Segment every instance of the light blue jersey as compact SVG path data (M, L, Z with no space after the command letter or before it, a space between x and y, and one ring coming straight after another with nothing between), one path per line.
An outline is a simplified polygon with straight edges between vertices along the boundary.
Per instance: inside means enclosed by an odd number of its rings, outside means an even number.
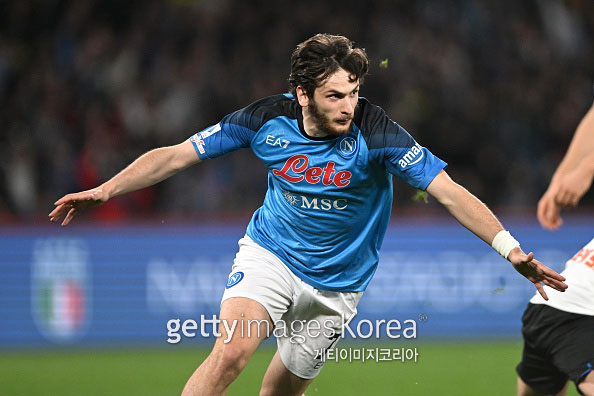
M382 109L360 98L351 130L347 136L315 139L306 135L303 128L301 106L289 95L277 95L256 102L223 118L221 122L198 133L190 138L201 160L212 159L244 147L251 147L256 156L264 162L268 170L268 189L263 205L255 211L246 233L255 241L278 256L294 273L307 283L321 290L340 291L364 291L377 269L379 251L388 225L392 204L392 175L398 176L414 187L424 190L446 164L418 143L401 127L387 116Z

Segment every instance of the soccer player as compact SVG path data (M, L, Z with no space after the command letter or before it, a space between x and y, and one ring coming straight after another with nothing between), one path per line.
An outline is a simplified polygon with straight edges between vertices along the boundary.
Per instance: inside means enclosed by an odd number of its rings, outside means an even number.
M523 316L523 327L524 347L522 360L517 367L518 378L517 395L522 396L555 395L565 395L570 380L574 382L581 394L594 396L594 373L592 369L594 365L594 238L572 258L568 261L562 274L570 287L564 294L548 289L549 301L544 301L536 295L532 298ZM541 225L547 229L556 230L562 225L560 211L566 207L576 206L582 197L590 188L594 174L594 104L578 126L566 154L554 174L547 190L538 203L537 217Z
M514 268L533 283L543 298L547 298L541 282L561 291L565 289L564 278L521 250L517 241L506 231L487 207L465 189L451 180L444 170L446 164L417 142L378 107L359 96L359 89L368 70L368 59L364 50L353 46L350 40L342 36L319 34L298 45L292 55L289 82L291 93L267 97L226 116L217 124L197 133L181 144L155 149L143 155L114 177L97 188L64 196L48 216L54 222L65 216L62 225L66 225L83 209L98 205L113 197L154 184L195 163L219 157L238 149L250 147L268 168L268 190L262 206L255 212L239 247L222 300L220 314L220 333L210 354L188 380L182 395L221 395L244 368L253 353L274 326L291 328L291 337L277 337L278 348L263 379L260 395L301 395L320 371L325 360L319 351L334 348L344 324L356 314L356 306L377 267L379 250L388 224L392 203L392 175L402 178L414 187L425 190L443 204L456 219L510 261ZM234 331L246 325L255 327L251 333ZM292 327L294 323L314 324L307 329Z

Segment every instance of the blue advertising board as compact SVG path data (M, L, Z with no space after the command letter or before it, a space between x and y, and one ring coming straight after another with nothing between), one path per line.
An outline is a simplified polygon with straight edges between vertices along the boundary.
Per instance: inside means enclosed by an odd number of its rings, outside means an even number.
M201 321L218 314L220 299L228 279L238 240L245 233L242 226L213 225L196 227L184 226L141 227L137 226L88 227L75 225L67 228L0 229L0 347L25 347L49 345L94 346L133 344L167 345L167 322L175 319ZM392 224L386 235L377 272L358 307L358 314L349 326L357 338L386 337L386 322L397 320L404 329L413 320L416 327L416 339L519 336L521 313L536 289L487 245L451 219L420 224ZM526 251L534 251L542 262L558 271L562 270L566 260L592 238L594 229L588 220L564 225L563 230L553 233L542 230L534 223L508 225ZM182 337L180 344L196 343L207 339L197 329L195 338ZM370 325L376 329L370 334Z

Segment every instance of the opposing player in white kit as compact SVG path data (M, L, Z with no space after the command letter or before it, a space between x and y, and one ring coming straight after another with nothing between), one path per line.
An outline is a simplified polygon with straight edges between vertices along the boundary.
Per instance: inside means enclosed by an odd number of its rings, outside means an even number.
M547 289L549 300L545 301L537 296L532 297L523 317L523 333L525 344L521 363L518 366L518 396L565 395L569 380L573 381L581 394L594 396L594 338L594 240L592 240L566 263L565 269L562 273L569 287L565 293L559 293L553 290ZM559 213L563 207L576 206L582 197L590 188L594 175L594 104L583 119L577 129L566 154L555 172L548 189L539 202L537 216L542 226L552 230L558 229L563 223Z
M62 224L66 226L81 209L99 204L114 196L154 184L197 162L215 158L241 148L250 148L268 167L268 189L263 205L255 212L240 245L221 303L219 336L211 353L189 379L183 391L184 395L221 395L244 368L253 353L274 326L285 323L290 335L277 337L278 349L263 379L260 395L301 395L322 368L324 359L316 354L316 350L333 348L340 337L343 323L355 316L357 303L376 270L379 252L388 223L392 204L392 175L402 178L410 184L431 194L462 224L492 246L504 257L546 297L541 282L561 291L566 288L562 277L522 251L518 244L483 203L449 178L444 169L446 164L418 143L380 108L359 97L359 88L368 68L368 57L345 37L321 34L302 42L292 54L289 82L292 93L265 98L226 116L217 124L197 133L179 145L160 148L146 153L113 178L97 188L63 197L49 216L53 222L66 215ZM238 331L248 320L252 320L251 333Z

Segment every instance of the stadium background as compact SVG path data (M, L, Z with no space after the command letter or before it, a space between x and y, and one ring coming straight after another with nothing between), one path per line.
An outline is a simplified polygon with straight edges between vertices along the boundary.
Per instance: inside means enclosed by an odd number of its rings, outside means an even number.
M151 147L177 143L259 97L286 91L290 53L297 43L321 31L347 35L368 51L372 67L361 93L382 107L424 145L449 163L448 172L495 210L523 244L558 271L566 259L592 237L592 192L556 233L542 231L534 220L535 204L564 153L576 125L591 104L594 63L594 4L589 0L479 1L301 1L45 1L6 1L0 3L0 363L0 394L176 394L213 341L196 338L168 345L165 324L169 318L193 318L214 313L240 236L253 210L261 203L266 187L265 169L247 149L192 168L157 186L112 201L78 219L68 230L46 224L54 200L68 192L94 187ZM515 380L513 368L520 356L519 328L522 309L534 290L496 254L449 218L435 202L414 201L415 191L397 181L395 207L377 275L361 303L358 319L417 319L419 336L414 340L345 340L344 347L419 348L419 362L331 362L307 394L512 394ZM255 394L271 349L263 349L229 394Z

